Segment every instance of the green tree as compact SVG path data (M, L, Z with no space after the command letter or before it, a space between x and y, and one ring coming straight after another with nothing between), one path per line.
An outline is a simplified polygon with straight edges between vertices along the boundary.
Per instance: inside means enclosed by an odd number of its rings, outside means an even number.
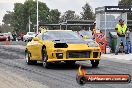
M17 2L14 6L14 19L15 21L14 28L17 28L14 30L23 30L28 29L29 17L29 15L31 19L30 20L32 23L31 27L33 27L36 23L36 12L37 14L36 10L37 6L36 5L36 1L30 0L26 0L24 4L18 3ZM39 2L39 22L48 23L48 19L49 9L45 3Z
M28 30L29 18L30 16L30 20L32 24L31 25L31 30L34 26L35 24L36 26L37 12L36 10L37 6L37 2L33 0L26 0L23 4L21 3L15 3L14 6L14 12L12 12L5 14L4 19L3 17L3 22L6 24L11 24L12 27L14 27L14 30L19 31L26 31ZM57 23L59 19L58 19L60 15L60 13L57 9L55 10L51 10L50 12L50 10L45 3L41 2L39 2L39 9L38 7L39 11L38 10L39 14L39 22L46 23ZM11 18L11 20L8 20L8 18Z
M87 3L82 7L83 11L84 12L81 12L82 19L85 20L93 20L94 18L94 14L89 4Z
M49 23L59 23L60 18L60 14L62 14L57 10L59 9L52 9L49 14Z
M10 25L13 23L12 17L13 19L13 14L15 13L8 11L7 10L7 14L5 14L2 21L4 24L0 25L0 31L3 32L10 32L8 31L12 32L14 28Z
M76 11L69 10L65 12L61 17L60 22L65 22L67 20L79 20L81 18L74 12Z
M12 22L12 20L13 12L7 11L7 14L4 15L2 22L6 24L11 24Z
M120 0L118 4L120 6L131 6L132 4L132 0Z
M123 0L119 1L118 5L121 6L132 6L132 0ZM132 20L132 13L128 13L128 17L127 15L128 19L127 17L128 20Z
M1 33L6 32L12 32L13 31L13 27L12 27L8 24L3 24L1 25L0 26L0 32L3 32Z
M80 20L80 16L75 13L75 11L70 10L66 11L62 16L61 15L60 22L65 22L67 20ZM69 30L71 30L75 31L80 29L80 27L76 26L67 26L68 31ZM66 29L65 25L64 27L61 28Z
M24 5L21 3L15 3L14 6L14 10L13 19L12 17L13 21L12 26L16 29L13 29L17 31L26 29L25 24L26 26L27 21L26 23L24 18L26 17L24 17L25 15Z

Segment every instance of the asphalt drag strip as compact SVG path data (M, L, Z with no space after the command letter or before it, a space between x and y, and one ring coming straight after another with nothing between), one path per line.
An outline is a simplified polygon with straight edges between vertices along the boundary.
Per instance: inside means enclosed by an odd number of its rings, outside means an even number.
M128 84L87 84L83 86L78 85L76 82L76 76L78 71L78 67L81 65L84 67L89 74L93 73L94 74L120 74L127 73L131 75L132 75L132 64L125 63L119 62L113 60L109 60L109 59L103 57L102 60L101 60L98 68L92 68L90 62L88 61L77 62L76 65L72 66L67 66L67 65L63 63L54 64L49 68L51 69L46 69L42 67L42 64L28 65L25 63L24 54L24 48L21 47L21 49L12 47L12 48L8 46L6 48L2 46L0 46L0 71L4 73L1 73L0 74L3 78L3 74L8 75L3 72L3 68L9 75L10 73L13 74L17 77L17 76L22 77L25 82L24 84L26 85L30 84L29 85L33 86L33 84L37 86L38 85L42 85L35 88L42 88L46 87L53 88L91 88L132 88L132 83ZM25 81L26 80L32 81L31 82L31 84ZM10 78L7 80L11 79L10 81L12 81L12 78ZM6 87L2 87L4 88L8 88L7 85ZM1 79L5 79L6 81L6 77ZM20 83L19 79L15 79L19 81ZM16 86L18 88L18 87L20 88L22 87ZM22 88L23 88L27 88L23 86ZM5 84L0 81L2 83L3 85ZM34 88L32 87L27 87L30 88ZM8 85L12 86L11 84ZM36 83L36 84L34 83L35 81ZM14 88L15 88L15 87L11 87ZM41 87L42 86L44 87Z

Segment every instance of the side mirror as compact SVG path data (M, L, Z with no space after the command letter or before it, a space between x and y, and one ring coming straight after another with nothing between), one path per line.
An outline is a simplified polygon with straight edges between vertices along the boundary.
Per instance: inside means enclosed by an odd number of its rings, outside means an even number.
M38 37L34 37L33 40L34 41L39 41L39 38Z

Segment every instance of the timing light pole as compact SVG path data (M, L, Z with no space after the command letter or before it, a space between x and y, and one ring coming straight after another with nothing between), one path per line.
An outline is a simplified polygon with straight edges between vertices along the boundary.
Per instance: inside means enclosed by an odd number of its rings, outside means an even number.
M30 19L30 15L29 18L29 33L30 31L30 22L31 24Z
M37 1L37 35L38 33L38 0Z

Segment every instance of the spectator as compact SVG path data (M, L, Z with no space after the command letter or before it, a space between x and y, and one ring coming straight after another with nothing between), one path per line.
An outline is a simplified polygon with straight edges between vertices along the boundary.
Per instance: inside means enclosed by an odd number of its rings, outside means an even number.
M118 55L119 49L119 48L121 41L122 40L124 47L126 43L126 36L125 38L127 29L126 23L125 25L124 22L122 19L120 19L118 24L117 24L115 29L117 33L118 37L117 38L117 43L115 53L115 55Z
M17 37L16 31L13 31L12 35L13 37L13 41L16 41L16 37Z

